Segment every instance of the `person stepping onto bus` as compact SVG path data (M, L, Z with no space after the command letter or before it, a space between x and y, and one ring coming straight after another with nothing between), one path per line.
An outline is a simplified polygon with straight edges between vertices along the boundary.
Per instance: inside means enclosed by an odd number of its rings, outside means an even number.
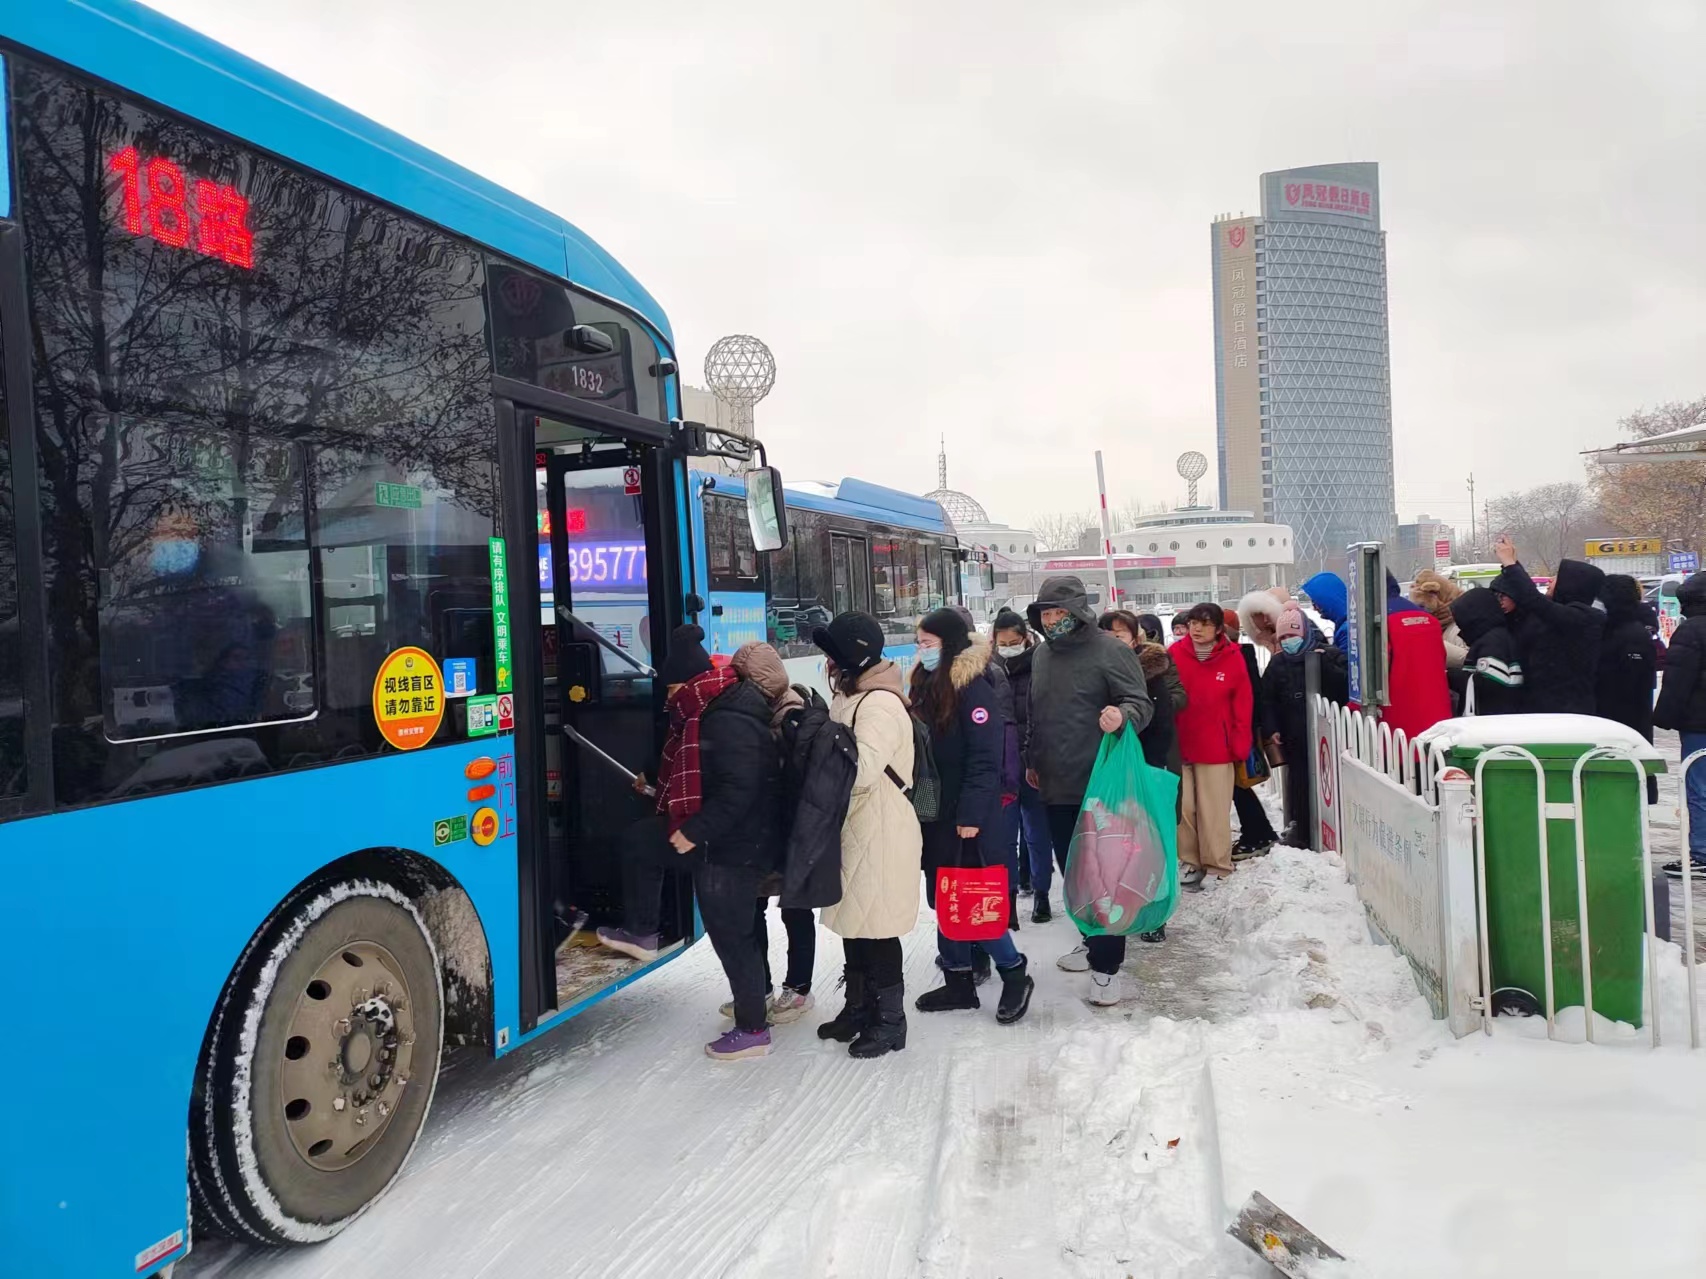
M1011 843L1001 823L1002 773L1007 728L989 672L990 646L982 637L973 635L963 617L952 607L932 611L918 624L918 654L912 677L912 709L931 734L933 753L941 781L939 820L922 823L925 892L932 909L936 904L936 871L954 865L1008 865ZM978 1008L971 943L950 940L938 930L938 953L945 984L921 996L914 1005L921 1013ZM982 944L1002 981L996 1020L1007 1024L1024 1017L1035 984L1008 930Z
M918 917L922 835L908 792L914 777L913 727L897 666L883 658L884 635L880 624L870 614L846 611L812 633L813 642L826 655L826 670L835 691L829 714L837 722L851 727L860 757L842 832L840 901L822 911L821 924L844 939L846 1004L840 1015L818 1027L819 1038L850 1042L849 1054L865 1059L905 1048L907 1030L900 937L913 929Z
M1127 645L1098 628L1082 579L1072 575L1047 578L1027 612L1031 625L1045 640L1033 657L1025 753L1029 779L1046 804L1056 860L1064 868L1103 734L1121 731L1128 724L1141 735L1155 713L1138 657ZM1120 936L1090 937L1056 963L1068 972L1090 971L1089 1002L1104 1006L1117 1004L1121 996L1118 977L1125 955L1125 938Z
M770 1051L764 966L759 952L754 906L761 882L777 868L779 761L770 729L770 707L762 692L730 668L716 669L702 646L703 630L691 625L676 628L658 675L668 690L669 729L658 772L657 805L670 848L679 859L690 857L696 897L706 932L730 982L735 1027L705 1046L713 1058L732 1059L763 1055ZM621 930L599 930L600 940L620 951ZM625 936L656 949L657 934L637 938Z
M771 1024L785 1024L798 1020L815 1005L811 990L815 961L816 919L812 909L783 907L780 912L788 943L787 971L781 989L767 997ZM780 748L784 729L791 717L797 720L806 707L803 695L791 685L784 662L774 647L765 642L750 642L737 649L731 660L732 669L764 694L770 707L771 735ZM780 873L769 876L756 903L757 940L764 965L767 992L772 989L767 920L769 899L780 893ZM798 796L791 794L787 768L782 769L780 828L784 839ZM724 1016L733 1017L732 1001L721 1008Z

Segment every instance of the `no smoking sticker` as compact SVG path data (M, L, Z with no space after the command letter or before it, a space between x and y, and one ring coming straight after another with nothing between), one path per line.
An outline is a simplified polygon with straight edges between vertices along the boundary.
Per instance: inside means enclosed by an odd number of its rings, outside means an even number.
M395 650L384 659L376 676L372 694L374 718L384 740L399 750L414 750L427 745L435 735L442 720L444 708L444 692L440 668L430 655L418 647L406 647Z

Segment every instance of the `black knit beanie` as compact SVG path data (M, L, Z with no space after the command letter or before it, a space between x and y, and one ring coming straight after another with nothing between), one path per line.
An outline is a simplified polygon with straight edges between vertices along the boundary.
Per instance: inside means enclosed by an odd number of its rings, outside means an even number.
M694 678L713 669L713 664L703 645L704 631L697 625L687 624L676 628L671 634L666 654L657 671L657 678L667 686L687 683Z
M926 615L919 624L920 629L941 639L944 655L950 660L971 646L970 628L964 618L951 606L933 611Z

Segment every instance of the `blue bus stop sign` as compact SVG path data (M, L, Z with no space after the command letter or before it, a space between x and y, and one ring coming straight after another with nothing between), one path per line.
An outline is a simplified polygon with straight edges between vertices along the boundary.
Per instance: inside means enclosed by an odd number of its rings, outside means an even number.
M1669 570L1673 573L1680 573L1691 574L1698 571L1699 567L1698 556L1696 552L1673 552L1669 553Z

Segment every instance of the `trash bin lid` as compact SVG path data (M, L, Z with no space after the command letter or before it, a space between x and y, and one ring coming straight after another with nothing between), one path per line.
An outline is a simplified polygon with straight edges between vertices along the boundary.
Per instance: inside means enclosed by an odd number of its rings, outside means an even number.
M1427 746L1439 745L1449 751L1456 761L1472 760L1486 750L1499 745L1523 746L1541 759L1576 758L1594 747L1624 747L1644 763L1659 763L1661 772L1664 755L1634 730L1618 722L1595 716L1571 714L1517 714L1492 716L1473 716L1440 721L1417 738Z

